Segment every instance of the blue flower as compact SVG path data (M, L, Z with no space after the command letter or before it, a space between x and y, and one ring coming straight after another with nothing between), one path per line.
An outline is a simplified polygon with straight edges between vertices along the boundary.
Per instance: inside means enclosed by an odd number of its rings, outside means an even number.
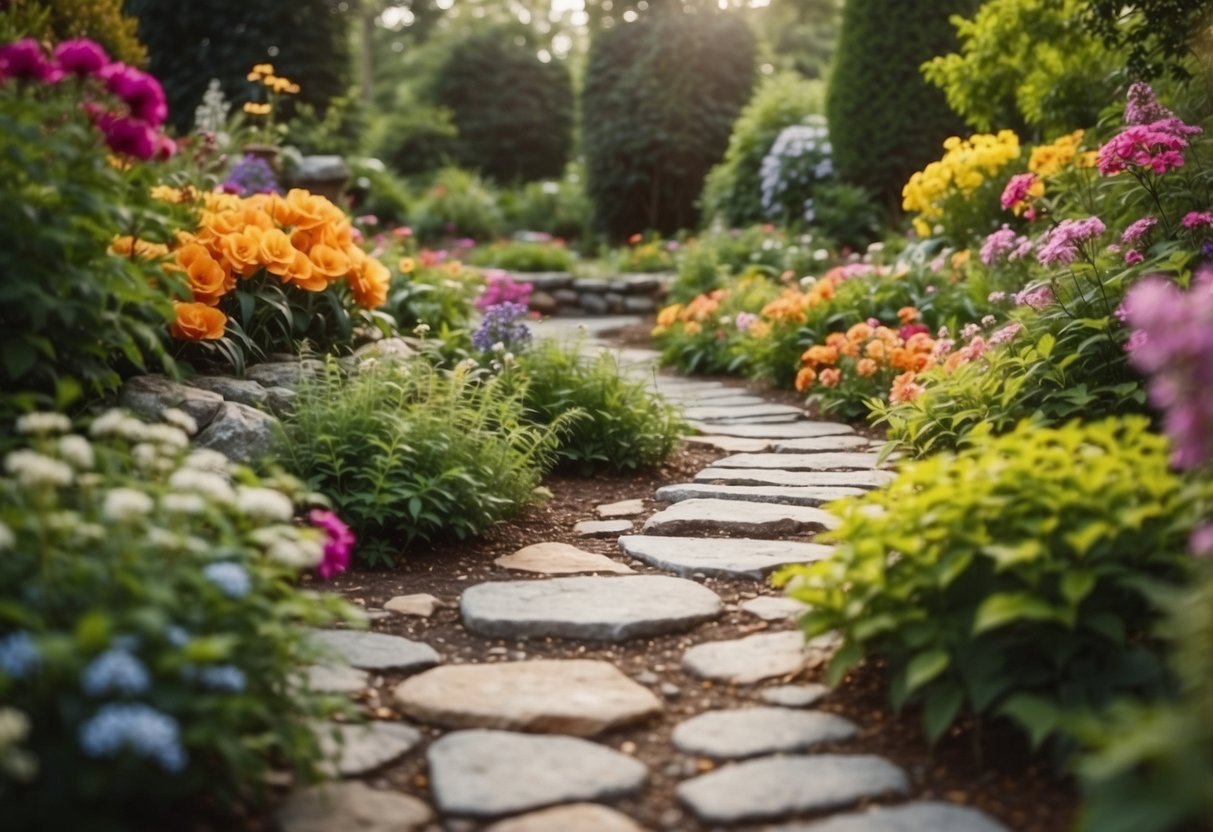
M182 627L175 625L169 625L165 630L165 638L170 645L179 648L184 647L191 639L189 632Z
M473 346L483 352L488 352L499 344L506 351L527 345L531 339L531 331L522 319L529 313L526 304L506 301L486 308L481 324L472 335Z
M188 758L180 743L179 730L176 720L146 705L144 704L107 704L92 718L81 725L79 731L80 746L86 755L95 758L111 758L126 749L141 757L155 761L167 772L177 772L184 768Z
M0 672L16 680L21 680L39 667L41 663L41 654L31 635L24 631L18 631L0 639Z
M146 692L150 685L150 678L147 670L140 660L130 653L122 649L112 649L95 657L85 670L82 679L82 688L90 696L100 696L113 693L140 694Z
M211 563L203 569L203 575L229 597L235 599L241 599L251 591L251 581L245 569L238 564L227 562Z
M237 693L242 692L246 685L246 677L242 670L232 665L205 666L198 672L197 677L204 686L213 690Z

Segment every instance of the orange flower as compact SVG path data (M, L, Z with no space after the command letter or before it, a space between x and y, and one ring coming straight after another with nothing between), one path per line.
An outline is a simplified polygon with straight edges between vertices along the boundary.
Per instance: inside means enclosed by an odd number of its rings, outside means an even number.
M313 246L308 255L317 273L331 279L337 279L346 275L350 270L350 260L346 254L332 247L321 243Z
M259 244L260 262L270 272L281 277L294 266L297 252L293 246L289 237L281 230L275 228L266 231L260 236Z
M192 260L186 270L189 287L195 301L211 306L216 306L221 298L227 292L227 275L221 266L204 251L202 255Z
M869 358L865 358L858 361L856 365L856 372L862 377L870 377L876 374L879 368L876 362Z
M350 274L348 281L356 303L365 308L372 309L383 305L386 301L391 275L386 266L373 257L364 257L359 267Z
M812 367L805 366L800 369L795 380L795 389L799 392L803 393L814 383L817 377L816 371Z
M854 325L847 330L846 338L853 342L859 342L868 340L872 334L872 329L866 322L861 322Z
M327 208L335 207L325 199L302 189L291 189L285 198L279 197L271 202L270 211L274 219L282 226L290 226L310 230L324 223L328 214Z
M220 241L223 253L235 272L245 277L249 277L260 268L260 229L251 228L244 232L240 232L224 235Z
M881 361L885 358L886 352L886 346L884 342L880 340L873 340L867 344L865 351L867 357L877 362Z
M162 244L149 242L144 240L138 240L130 236L123 236L114 239L109 248L109 252L119 256L143 259L155 259L168 255L168 248Z
M174 337L185 340L215 340L223 337L227 319L223 312L201 303L175 303L176 319L170 328Z
M820 381L822 385L828 388L836 387L841 382L841 372L838 368L832 367L821 372L820 377Z
M462 264L458 261L451 261L447 266L447 272L452 277L458 277L462 270Z
M918 319L919 313L917 309L913 307L907 306L899 309L897 313L898 317L902 324L908 324Z
M847 344L847 336L841 333L834 332L829 334L825 340L826 345L836 349L840 349Z
M639 244L643 239L643 235L639 233L635 233L630 235L628 239L628 243L633 246Z
M684 332L688 335L697 335L701 333L702 327L700 323L695 321L689 321L684 324Z
M289 269L281 276L285 282L293 284L306 291L317 292L325 291L329 282L325 275L317 274L311 260L301 251L295 250L294 259Z
M915 372L908 371L895 378L890 391L890 401L894 403L904 403L911 402L924 391L922 385L915 383Z
M802 356L802 362L813 365L823 364L828 365L832 365L838 360L838 350L834 347L822 345L814 345L807 350Z
M399 270L404 274L412 273L416 268L416 263L413 257L403 257L399 263Z

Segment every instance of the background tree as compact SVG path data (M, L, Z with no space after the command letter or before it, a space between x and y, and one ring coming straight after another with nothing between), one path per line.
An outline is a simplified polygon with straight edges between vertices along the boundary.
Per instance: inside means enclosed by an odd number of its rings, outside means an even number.
M254 87L245 80L250 67L259 63L272 63L277 73L292 79L302 87L299 99L323 111L330 100L347 92L351 81L349 5L338 0L196 0L182 3L175 0L126 0L126 11L139 19L139 34L150 54L149 69L162 80L169 101L171 122L181 130L191 125L195 108L211 78L218 78L226 95L235 102L247 100Z
M891 7L885 0L847 0L832 77L828 88L826 108L837 169L844 180L868 189L892 208L899 204L901 189L911 174L939 155L942 140L964 128L963 122L950 110L942 92L926 82L919 70L923 62L956 49L956 34L948 19L951 13L971 13L978 5L977 0L920 0Z
M667 234L696 224L696 204L708 169L722 158L735 119L753 91L755 38L746 21L737 14L671 12L647 14L635 22L615 26L596 34L591 45L583 96L583 144L586 160L588 193L594 205L596 225L616 240L650 228Z

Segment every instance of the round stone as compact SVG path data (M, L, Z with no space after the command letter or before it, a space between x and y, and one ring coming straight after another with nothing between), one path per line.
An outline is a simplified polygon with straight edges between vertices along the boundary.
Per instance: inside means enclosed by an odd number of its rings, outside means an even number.
M634 572L631 568L604 555L588 552L572 545L560 542L545 542L528 546L513 553L496 559L494 563L505 568L542 574L564 574L598 572L628 574Z
M781 566L813 562L829 555L832 547L814 543L730 538L703 538L656 535L630 535L619 538L619 546L628 556L685 577L698 574L760 580Z
M321 785L296 792L287 799L275 815L282 832L410 832L422 829L433 817L432 811L420 799L400 793L373 789L359 781Z
M807 613L808 605L791 598L779 596L768 596L764 595L744 602L739 606L742 611L766 621L777 621L797 618Z
M1010 832L1007 828L979 810L935 801L919 801L891 807L876 806L865 811L841 815L818 821L788 824L770 828L766 832L924 832Z
M661 535L694 535L720 533L759 537L774 537L798 534L836 527L840 522L837 517L819 508L781 504L715 499L689 499L674 504L649 518L642 527L645 533Z
M818 684L808 684L804 685L786 685L767 688L760 692L759 697L763 702L786 708L803 708L813 706L830 692L828 687Z
M764 679L795 674L807 665L811 652L799 630L783 632L758 634L736 640L704 643L690 648L684 654L682 664L686 671L700 678L743 684L755 683Z
M372 632L348 630L316 630L311 637L313 642L327 652L355 667L370 670L403 670L414 671L431 667L440 661L440 657L429 645L396 636Z
M417 746L421 740L421 734L415 727L398 723L377 721L364 724L336 725L322 725L316 729L322 755L328 760L322 767L330 776L353 777L372 771L403 756Z
M484 832L645 832L631 818L615 810L593 803L580 803L538 811L496 823L487 828Z
M817 745L848 740L858 732L853 722L838 716L818 711L801 711L775 707L754 707L737 710L709 711L681 723L673 730L672 739L674 746L685 753L724 759L737 759L769 754L802 751Z

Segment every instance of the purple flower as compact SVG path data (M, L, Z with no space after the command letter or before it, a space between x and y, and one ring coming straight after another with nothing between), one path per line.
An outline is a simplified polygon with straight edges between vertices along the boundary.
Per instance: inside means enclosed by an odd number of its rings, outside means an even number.
M1174 118L1174 114L1158 102L1154 90L1147 84L1143 82L1136 82L1130 86L1127 95L1127 101L1124 113L1124 124L1129 125L1142 125L1167 119Z
M79 727L79 743L85 754L93 758L113 758L126 749L138 756L155 761L166 771L174 773L184 769L188 758L181 744L178 722L171 717L143 704L114 703L105 705L90 719Z
M108 66L103 74L109 90L127 104L133 117L145 121L155 128L163 124L168 114L166 98L163 89L160 84L153 76L121 63L115 63Z
M62 70L47 58L40 44L34 38L26 38L0 47L0 79L12 77L21 80L30 80L53 84L62 78Z
M150 160L156 155L159 143L157 134L149 124L143 121L128 117L117 117L99 124L104 132L106 143L114 152L128 155L143 161Z
M273 170L266 160L250 154L245 156L233 166L227 177L221 186L225 192L240 195L271 193L281 193L281 189Z
M1198 557L1208 557L1213 556L1213 524L1206 524L1194 530L1189 539L1189 548L1192 553Z
M1121 237L1122 244L1134 245L1147 236L1158 225L1158 218L1151 216L1146 216L1132 223L1123 233Z
M109 56L99 44L87 38L62 41L54 50L54 57L64 72L82 77L95 75L110 63Z
M1046 234L1044 243L1038 251L1037 256L1040 263L1047 266L1060 264L1069 265L1079 256L1081 244L1101 235L1106 229L1104 223L1096 216L1081 220L1065 219Z
M321 578L326 580L347 569L356 538L346 524L332 511L317 509L308 514L312 525L323 530L326 536L321 563L317 567L317 572Z
M485 309L482 323L472 335L473 346L482 352L489 352L499 348L507 351L528 344L531 339L530 329L523 320L529 311L525 305L514 302L504 302Z
M736 314L734 321L734 325L739 332L746 332L752 326L759 321L759 316L754 313L743 311Z
M1000 229L990 234L986 239L980 251L980 260L987 266L993 266L1002 262L1009 262L1019 259L1031 250L1032 244L1031 240L1025 236L1019 235L1005 224Z

